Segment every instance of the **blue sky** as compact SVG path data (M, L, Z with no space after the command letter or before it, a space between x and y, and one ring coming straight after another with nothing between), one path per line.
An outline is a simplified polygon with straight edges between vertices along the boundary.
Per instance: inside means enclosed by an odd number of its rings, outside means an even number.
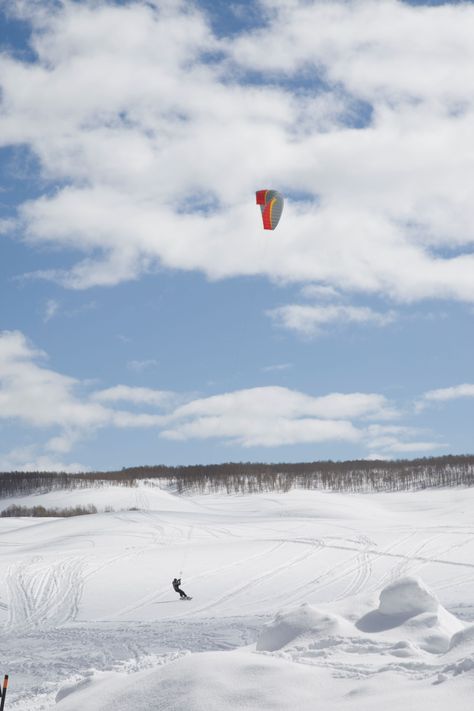
M472 452L474 272L471 128L474 106L469 86L474 64L472 3L265 0L261 2L52 2L0 2L0 469L103 469L151 463L184 464L243 460L266 461L423 456ZM254 191L266 186L284 191L287 200L280 224L273 233L263 231Z

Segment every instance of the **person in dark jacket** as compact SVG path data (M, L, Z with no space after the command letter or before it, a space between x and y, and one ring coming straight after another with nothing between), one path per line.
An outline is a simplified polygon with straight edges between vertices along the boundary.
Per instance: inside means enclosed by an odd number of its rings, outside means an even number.
M188 599L188 597L184 591L180 589L181 581L181 579L177 579L175 578L172 583L173 589L178 593L179 593L181 599Z

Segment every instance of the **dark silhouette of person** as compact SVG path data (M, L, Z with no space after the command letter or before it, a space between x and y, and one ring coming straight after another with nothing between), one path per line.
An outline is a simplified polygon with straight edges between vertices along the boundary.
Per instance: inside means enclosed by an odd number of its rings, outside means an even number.
M181 599L187 599L188 597L185 592L181 589L180 588L181 583L181 579L174 578L172 582L173 589L178 593L179 593Z

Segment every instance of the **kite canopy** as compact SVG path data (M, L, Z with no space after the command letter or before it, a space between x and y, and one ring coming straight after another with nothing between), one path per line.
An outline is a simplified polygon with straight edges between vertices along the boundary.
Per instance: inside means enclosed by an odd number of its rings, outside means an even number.
M264 229L274 230L278 224L283 210L284 200L282 194L277 191L268 189L256 191L256 202L261 208L263 224Z

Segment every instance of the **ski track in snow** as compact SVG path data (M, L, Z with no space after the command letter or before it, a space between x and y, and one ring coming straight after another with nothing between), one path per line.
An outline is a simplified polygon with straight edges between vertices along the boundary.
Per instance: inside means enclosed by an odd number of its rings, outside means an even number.
M419 568L419 559L421 553L433 542L440 537L435 535L421 542L417 541L413 547L405 552L397 562L368 589L368 591L374 592L382 588L396 579L409 573L411 567ZM397 546L402 545L415 536L419 536L419 532L413 531L405 539L397 540L393 547L399 547ZM380 553L381 556L393 553L393 548L387 549Z
M357 563L354 572L354 576L346 588L333 599L337 601L357 594L366 587L367 582L370 578L372 571L372 561L368 551L370 546L373 546L373 542L367 536L361 536L360 541L363 549L357 557Z
M57 690L63 683L74 683L85 678L94 671L134 672L171 662L188 653L222 650L226 651L253 643L263 620L256 617L229 618L219 619L202 619L198 622L167 620L145 623L105 623L99 626L89 623L76 623L72 626L37 628L9 636L7 643L10 676L9 705L16 711L30 711L54 707Z
M67 520L57 528L63 534L47 538L44 554L32 555L35 546L29 538L22 544L22 529L7 532L12 541L2 540L2 552L9 555L0 602L3 641L8 643L9 672L20 681L10 697L14 711L27 711L51 707L59 683L84 677L91 669L134 671L169 662L188 652L231 649L254 642L259 630L279 609L309 601L345 603L359 594L374 595L397 578L426 571L435 578L431 588L438 593L458 591L474 583L474 564L469 557L474 547L474 528L468 524L408 525L404 522L373 522L297 517L293 521L283 508L284 497L259 502L271 507L271 514L258 515L258 506L248 497L249 512L238 509L225 516L214 501L209 507L199 501L195 510L153 511L153 497L141 486L133 494L137 511L111 512L91 534L78 527L70 529ZM394 644L374 637L370 639L334 636L314 642L303 651L296 645L285 650L284 657L301 664L329 669L335 677L362 679L386 670L421 679L439 672L441 664L432 653L416 659L394 659ZM109 570L126 578L128 562L160 560L162 554L176 559L185 576L184 589L195 598L184 606L174 597L170 585L173 570L162 576L157 568L157 587L118 596L103 622L83 620L83 592L95 580L107 586ZM458 597L460 614L467 620L474 620L474 606ZM206 563L197 571L196 556ZM37 551L43 547L39 535ZM64 530L78 531L64 536Z
M267 582L270 579L276 576L281 572L287 570L311 557L315 551L311 550L292 558L293 559L271 569L267 569L261 574L256 576L246 583L231 590L227 593L204 606L196 608L189 612L178 617L188 617L192 614L200 613L213 608L229 600L233 599L237 596L250 589L254 589L263 581Z
M3 632L25 632L35 628L59 626L74 619L77 614L83 586L81 574L82 558L74 558L52 564L37 555L31 559L10 567L7 571L6 576L9 593L8 620Z
M218 567L209 569L197 575L187 577L187 583L191 584L202 579L206 579L217 573L226 572L232 569L261 558L265 558L278 550L284 546L285 541L280 541L264 550L252 555L229 563ZM117 618L122 616L154 602L158 602L170 594L170 584L165 587L140 598L133 604L117 612ZM186 616L186 612L182 615L176 615L177 618ZM199 610L193 609L192 614L194 614Z

